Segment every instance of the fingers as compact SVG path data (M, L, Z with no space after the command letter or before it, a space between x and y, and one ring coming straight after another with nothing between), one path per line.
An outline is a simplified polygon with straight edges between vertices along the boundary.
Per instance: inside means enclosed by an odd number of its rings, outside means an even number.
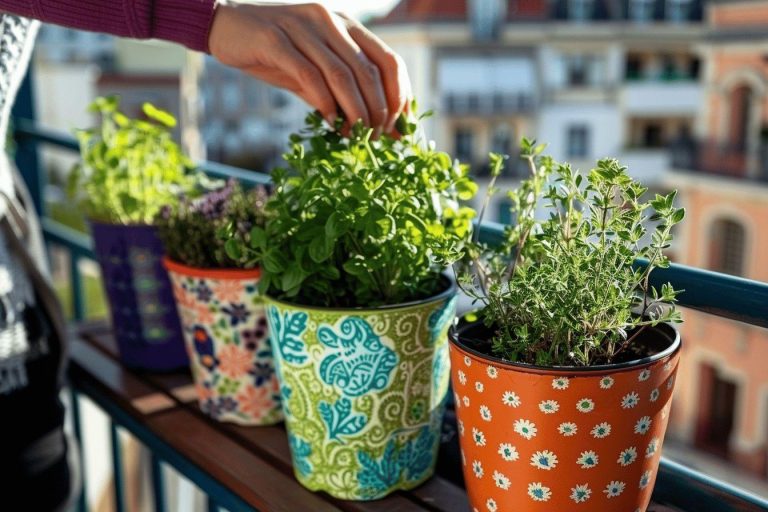
M385 133L391 133L394 128L394 124L399 114L405 110L411 97L411 86L406 67L401 58L377 37L358 22L344 15L341 15L347 24L349 35L365 53L368 58L377 66L383 79L383 85L387 101L388 115L384 128Z
M367 107L370 122L369 126L374 128L374 138L379 136L389 119L389 107L383 85L381 73L379 67L373 62L369 58L351 36L343 19L335 15L328 13L331 20L329 33L326 37L326 43L346 64L352 70Z
M345 114L349 127L359 119L367 126L371 126L371 121L366 103L361 89L351 68L330 48L320 39L307 32L296 31L290 33L290 37L297 50L301 52L307 60L311 61L321 73L324 80L338 105ZM309 89L314 86L312 82L304 82Z
M274 85L291 90L320 112L329 124L333 123L337 116L337 102L327 84L323 73L300 51L296 48L290 38L282 30L275 28L272 36L275 40L272 46L278 60L281 64L279 68L270 69L254 68L247 69L250 73Z

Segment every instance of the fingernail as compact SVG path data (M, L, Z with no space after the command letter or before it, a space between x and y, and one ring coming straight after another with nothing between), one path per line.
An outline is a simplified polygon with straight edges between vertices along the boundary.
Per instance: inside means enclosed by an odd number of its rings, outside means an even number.
M395 124L396 118L397 117L392 117L387 123L385 129L384 128L384 133L390 134L393 132Z
M374 128L373 135L373 139L378 139L382 133L382 126L378 126Z
M334 128L335 127L335 123L336 117L332 115L327 115L325 118L325 120L331 128Z

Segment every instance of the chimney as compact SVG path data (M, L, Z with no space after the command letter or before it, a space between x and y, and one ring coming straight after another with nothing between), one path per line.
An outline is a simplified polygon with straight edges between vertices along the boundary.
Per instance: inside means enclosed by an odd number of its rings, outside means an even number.
M474 38L478 41L487 42L497 40L506 21L508 0L468 0L469 4L469 17Z

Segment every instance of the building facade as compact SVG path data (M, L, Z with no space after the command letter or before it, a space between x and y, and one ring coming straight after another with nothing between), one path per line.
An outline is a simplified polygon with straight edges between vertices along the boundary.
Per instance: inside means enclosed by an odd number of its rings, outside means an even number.
M704 95L699 47L706 29L700 0L575 0L559 1L535 0L403 0L388 15L373 24L374 31L404 57L423 109L434 109L437 113L426 128L441 148L470 163L478 176L485 174L489 150L514 154L521 136L532 137L547 143L551 156L587 168L599 157L616 156L646 182L661 186L661 177L672 167L670 146L693 138L696 117ZM491 209L499 220L506 220L504 199L500 197ZM505 177L513 181L526 170L512 161Z
M705 96L696 124L695 140L677 161L677 171L668 177L668 186L679 189L689 217L680 232L678 256L681 263L766 282L768 278L768 231L764 225L768 216L768 178L765 147L768 139L768 3L761 1L711 1L706 12L709 29L701 50L704 64ZM720 319L688 310L682 332L686 342L679 375L677 394L670 425L670 435L717 457L728 460L756 476L768 478L768 371L764 368L768 355L768 333L765 329Z

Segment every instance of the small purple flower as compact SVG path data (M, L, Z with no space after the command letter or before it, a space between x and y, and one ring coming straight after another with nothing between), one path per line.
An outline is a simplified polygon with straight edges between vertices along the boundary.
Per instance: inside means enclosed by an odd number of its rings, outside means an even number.
M237 326L238 324L247 322L247 320L251 313L247 310L244 304L238 304L230 303L230 307L223 307L221 310L230 316L230 326Z
M257 349L259 343L264 337L266 333L263 328L257 328L255 329L246 329L241 332L241 337L243 341L244 345L247 350L253 351Z
M206 303L210 301L213 295L212 290L208 287L206 283L202 283L195 288L196 295L198 300Z
M233 398L228 396L219 399L219 405L222 411L227 412L235 411L238 407L238 402Z
M201 410L215 419L220 417L222 412L219 401L214 399L206 399L201 405Z

